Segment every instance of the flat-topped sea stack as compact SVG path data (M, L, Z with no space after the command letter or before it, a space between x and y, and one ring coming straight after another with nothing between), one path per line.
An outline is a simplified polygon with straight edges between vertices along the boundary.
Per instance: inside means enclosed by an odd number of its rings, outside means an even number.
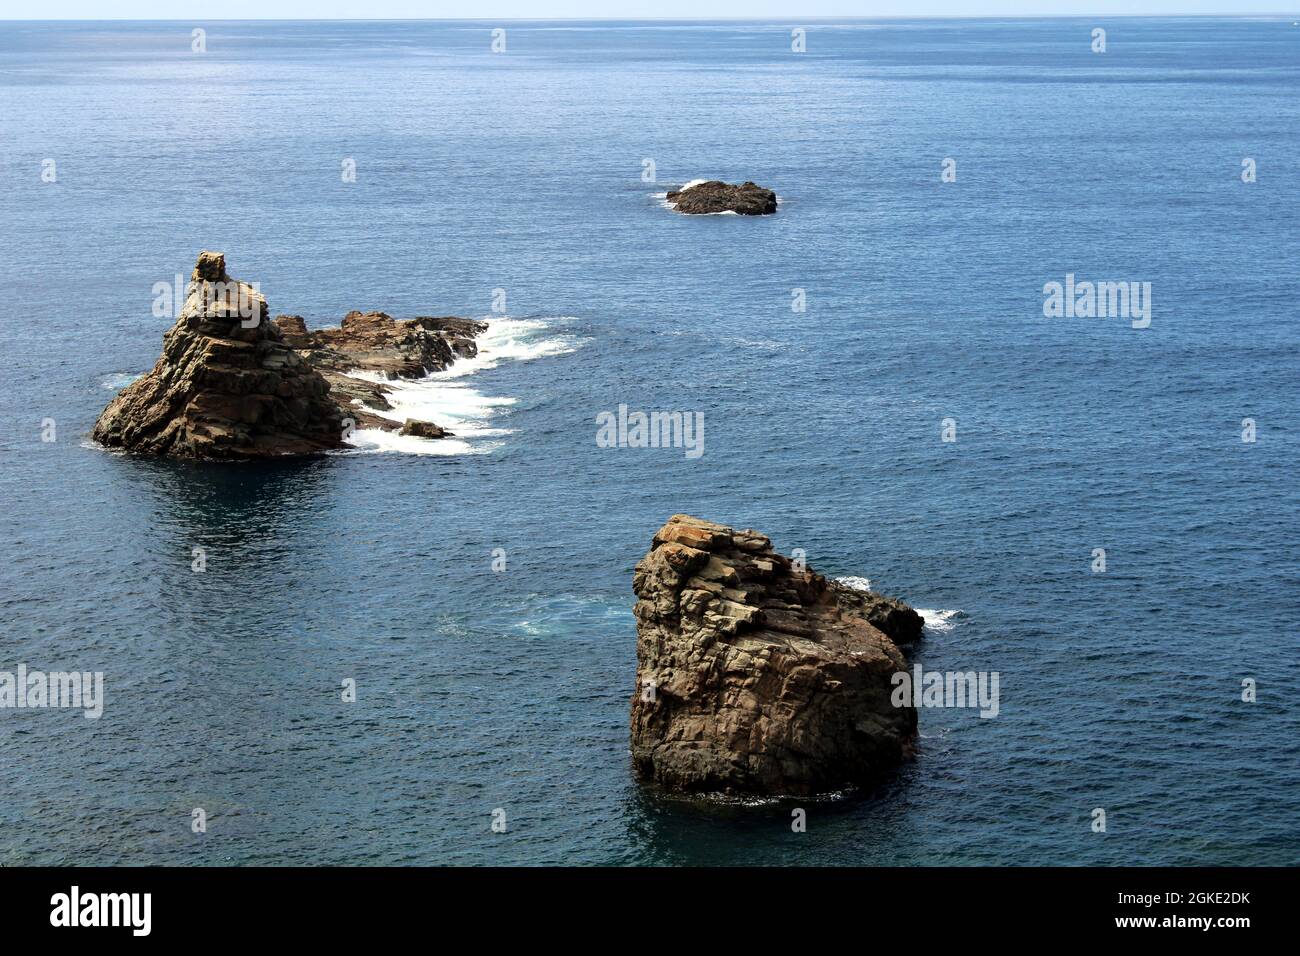
M286 314L269 321L266 300L250 284L229 277L222 252L200 252L179 318L164 336L163 352L153 370L123 390L103 411L91 436L104 445L142 453L206 460L236 460L305 455L346 447L350 428L378 428L426 439L445 438L452 434L434 423L385 414L393 411L388 384L352 374L361 371L383 380L419 378L478 352L474 339L488 324L454 317L395 320L383 312L350 312L339 327L308 331L303 318Z
M654 536L652 548L635 569L638 669L631 718L632 759L637 776L674 792L804 796L869 785L913 752L917 721L915 708L892 704L893 674L907 669L900 645L920 635L921 616L898 600L841 586L775 552L768 537L751 530L739 530L677 514Z
M343 446L343 415L328 395L331 385L283 341L279 328L268 320L266 300L251 285L229 278L222 253L200 252L181 312L174 326L163 337L163 351L153 370L127 387L111 401L94 426L91 437L104 445L150 454L199 459L235 460L315 453Z
M742 215L768 215L776 212L778 204L775 192L748 181L738 185L712 180L691 185L681 190L667 192L666 200L677 211L686 214L708 214L730 212Z

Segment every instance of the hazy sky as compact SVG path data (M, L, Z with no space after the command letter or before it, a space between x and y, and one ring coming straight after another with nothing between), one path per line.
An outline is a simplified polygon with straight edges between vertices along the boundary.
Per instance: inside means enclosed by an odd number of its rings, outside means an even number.
M1258 13L1300 14L1300 0L26 0L6 0L0 19L99 19L112 18L206 20L226 19L427 18L517 19L546 18L772 18L791 21L826 16L951 16Z

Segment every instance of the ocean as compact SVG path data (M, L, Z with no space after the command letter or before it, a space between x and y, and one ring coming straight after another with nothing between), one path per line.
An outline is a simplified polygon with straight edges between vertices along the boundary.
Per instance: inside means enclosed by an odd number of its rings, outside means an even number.
M762 22L0 23L0 354L1 668L104 672L103 717L68 709L0 709L0 864L1011 864L1294 864L1300 861L1300 529L1297 488L1300 29L1290 17ZM636 662L631 571L664 520L678 512L759 530L827 576L862 578L924 610L928 627L913 660L928 670L998 672L1000 713L922 708L918 754L877 790L799 801L676 800L642 788L630 773L628 716ZM86 435L115 391L153 366L172 316L155 314L156 287L189 272L200 249L225 251L232 276L258 283L272 310L331 326L352 309L488 319L480 357L403 389L401 403L458 433L445 445L373 435L352 451L299 462L227 466L138 459L97 449ZM596 419L620 408L703 414L703 452L599 445ZM708 177L775 188L781 208L769 217L679 215L664 206L665 191ZM1068 279L1148 288L1149 320L1045 315L1045 285Z

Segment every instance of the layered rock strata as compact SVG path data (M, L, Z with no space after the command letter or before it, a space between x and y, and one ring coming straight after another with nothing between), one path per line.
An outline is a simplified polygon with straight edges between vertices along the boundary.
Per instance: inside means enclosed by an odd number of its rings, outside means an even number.
M329 398L330 384L283 339L280 329L268 319L266 299L250 285L229 277L222 253L200 252L178 320L164 336L162 353L153 370L127 387L111 401L94 426L91 437L106 446L182 458L232 460L315 453L343 446L343 417L337 404Z
M899 600L843 587L775 552L768 537L751 530L740 530L678 514L654 535L652 548L635 569L638 669L631 719L632 759L637 776L673 791L802 796L869 784L912 753L916 727L916 710L892 703L893 674L907 670L899 643L917 639L920 617Z

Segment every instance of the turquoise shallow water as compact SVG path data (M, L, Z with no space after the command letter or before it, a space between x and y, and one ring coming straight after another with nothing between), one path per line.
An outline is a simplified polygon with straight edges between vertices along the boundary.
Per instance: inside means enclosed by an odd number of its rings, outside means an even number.
M0 863L266 863L1285 864L1298 862L1297 635L1300 621L1296 462L1300 31L1288 19L817 22L808 24L808 52L791 54L789 23L507 23L507 52L489 52L491 23L207 24L207 53L190 53L190 24L0 24L0 360L3 670L18 666L105 671L106 713L0 710ZM919 661L930 670L998 670L1002 711L923 710L920 755L876 794L811 804L807 833L790 832L790 806L680 803L645 794L630 777L626 722L636 657L630 571L667 515L680 511L760 529L828 575L858 575L932 613ZM448 456L363 453L244 468L129 460L88 446L83 437L114 390L153 365L168 320L152 316L153 286L189 269L199 248L224 249L234 276L259 281L273 309L330 324L351 308L493 317L494 289L508 293L491 360L411 394L474 431L470 446ZM1078 277L1152 283L1153 322L1043 318L1043 283ZM705 452L597 447L595 416L619 406L705 413ZM758 180L782 196L774 218L680 217L662 208L658 193L698 177ZM1088 50L1095 25L1108 29L1107 53ZM1107 808L1108 833L1091 833L1092 808ZM1258 182L1240 182L1242 157L1258 161ZM1258 680L1258 702L1240 702L1242 678ZM192 808L208 811L208 833L191 833ZM957 182L939 182L943 157L957 159ZM1089 571L1095 547L1108 550L1105 574ZM942 419L957 421L957 442L939 441ZM357 703L339 700L344 678L357 680ZM508 832L490 831L493 809L507 810ZM57 422L57 442L39 441L44 418Z

